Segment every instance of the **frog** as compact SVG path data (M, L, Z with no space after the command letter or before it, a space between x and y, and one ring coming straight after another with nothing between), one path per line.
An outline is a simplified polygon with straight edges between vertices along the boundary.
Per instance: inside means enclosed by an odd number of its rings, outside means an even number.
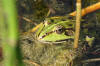
M60 17L56 18L51 18L53 17L49 18L46 18L42 24L41 25L36 34L36 36L37 40L43 43L59 43L66 42L66 40L70 39L74 39L75 28L74 30L75 26L75 20L69 19L68 18L70 17L63 16L65 17L62 17L58 18Z
M45 52L43 54L41 53L39 58L40 64L44 64L44 63L48 65L42 65L40 66L49 66L49 65L54 66L53 64L56 64L56 66L76 66L80 66L81 62L79 62L83 56L84 55L83 50L82 51L84 45L83 45L82 41L83 41L83 38L86 42L87 40L87 35L85 38L81 37L82 40L80 41L78 42L80 43L78 48L77 49L73 48L75 32L75 22L74 17L70 18L70 16L64 16L62 17L53 17L45 18L45 19L41 24L40 28L37 31L35 35L36 36L36 40L37 40L35 45L37 45L33 47L35 48L39 47L41 48L37 48L40 50L34 50L34 55L33 55L35 58L37 51ZM84 34L84 31L80 31L83 33L81 36ZM88 39L92 39L90 38L88 38ZM89 43L91 42L89 41L88 41ZM42 48L41 50L39 49ZM35 60L37 60L36 58ZM48 59L45 59L46 58Z
M45 50L46 56L44 53L41 57L43 56L43 58L49 57L48 59L41 59L39 60L43 60L39 62L41 63L39 64L45 64L42 62L44 62L44 60L46 60L44 63L48 65L47 66L51 65L52 66L55 66L55 65L52 65L53 64L54 64L61 66L67 66L65 65L69 66L73 64L74 63L73 60L78 56L76 55L80 53L76 51L73 47L73 43L75 32L75 22L74 17L68 16L61 16L63 17L59 16L61 17L50 17L45 19L36 33L36 37L37 41L36 42L40 41L38 42L41 42L36 44L36 45L41 46L39 45L47 46L45 47L49 49ZM49 59L50 59L54 62L50 63ZM51 58L52 55L54 58ZM57 54L55 57L56 52ZM46 62L46 61L49 61L47 63ZM43 47L44 49L46 48L44 47ZM54 59L56 61L53 61ZM53 53L52 51L53 49ZM63 49L64 48L66 49Z

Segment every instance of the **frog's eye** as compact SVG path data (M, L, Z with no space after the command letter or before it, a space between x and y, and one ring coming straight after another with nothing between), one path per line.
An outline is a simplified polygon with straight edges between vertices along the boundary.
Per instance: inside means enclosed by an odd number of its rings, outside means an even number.
M63 26L57 26L55 32L58 34L60 34L64 32L64 30Z

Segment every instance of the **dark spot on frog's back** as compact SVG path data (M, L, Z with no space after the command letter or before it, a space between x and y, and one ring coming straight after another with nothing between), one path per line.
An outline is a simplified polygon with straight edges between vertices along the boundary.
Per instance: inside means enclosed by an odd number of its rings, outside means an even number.
M66 19L62 19L62 21L66 21Z
M68 16L68 19L73 19L73 16Z
M72 26L72 24L68 24L68 26Z
M49 21L54 22L54 20L52 19Z
M74 35L73 31L71 30L69 30L65 32L65 35L72 36Z

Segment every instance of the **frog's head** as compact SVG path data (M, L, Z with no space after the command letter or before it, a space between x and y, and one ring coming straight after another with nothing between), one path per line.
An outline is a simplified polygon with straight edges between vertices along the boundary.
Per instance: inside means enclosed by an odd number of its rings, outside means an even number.
M65 41L69 39L73 39L74 37L74 24L72 23L75 23L71 20L69 20L62 18L58 19L60 18L51 19L53 18L48 18L44 21L43 25L42 23L38 31L37 32L37 39L42 42L46 42L44 43L49 42L55 42L56 43Z

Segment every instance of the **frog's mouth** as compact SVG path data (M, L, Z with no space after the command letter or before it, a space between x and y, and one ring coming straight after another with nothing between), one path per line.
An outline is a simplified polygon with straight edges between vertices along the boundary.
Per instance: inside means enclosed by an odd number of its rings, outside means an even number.
M44 43L49 44L58 44L70 41L74 41L75 40L71 38L69 39L60 40L54 41L46 41L40 40L38 41Z

